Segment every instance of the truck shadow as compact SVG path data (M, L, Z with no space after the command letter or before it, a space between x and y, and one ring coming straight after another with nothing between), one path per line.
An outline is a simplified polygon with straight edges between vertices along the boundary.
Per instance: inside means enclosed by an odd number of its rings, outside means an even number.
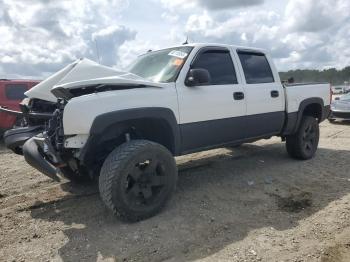
M350 125L350 120L337 120L333 122L330 124L337 125Z
M2 137L0 137L0 154L5 153L9 150L6 148Z
M215 150L179 159L179 178L177 192L163 212L156 216L147 220L131 224L121 222L111 215L103 206L97 194L82 194L82 188L90 192L94 190L94 186L80 186L76 198L65 199L52 205L46 204L30 210L32 218L58 223L52 225L64 224L63 234L69 239L59 250L59 256L64 261L95 261L99 258L112 258L118 261L160 261L170 259L181 261L203 258L215 253L229 245L245 238L250 231L271 226L277 230L286 230L297 226L300 220L311 215L350 192L349 186L345 183L350 177L348 170L350 155L350 151L320 148L315 158L308 161L297 161L289 158L285 152L284 146L278 143L263 146L253 145L245 145L238 149ZM333 161L337 162L337 171L329 164ZM71 188L69 184L61 186Z

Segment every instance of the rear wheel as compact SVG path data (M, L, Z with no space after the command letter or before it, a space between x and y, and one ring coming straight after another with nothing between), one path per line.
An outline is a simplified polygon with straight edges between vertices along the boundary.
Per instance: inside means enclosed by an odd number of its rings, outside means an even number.
M304 116L296 133L292 135L286 137L286 148L289 155L294 158L299 159L305 160L309 159L313 157L317 149L319 140L319 128L318 121L314 117L308 116Z
M159 212L170 198L175 190L177 179L177 169L175 161L172 155L166 148L159 144L145 140L130 140L132 141L122 144L109 154L103 165L100 173L99 182L99 186L101 197L107 207L123 220L132 221L138 221L152 216Z

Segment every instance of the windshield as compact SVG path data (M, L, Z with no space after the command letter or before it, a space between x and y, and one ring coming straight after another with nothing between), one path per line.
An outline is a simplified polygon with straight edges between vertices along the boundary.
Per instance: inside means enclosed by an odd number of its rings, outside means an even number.
M128 68L127 71L152 81L157 82L171 82L175 81L181 69L193 47L185 46L180 46L182 47L171 48L158 51L150 52L138 57Z

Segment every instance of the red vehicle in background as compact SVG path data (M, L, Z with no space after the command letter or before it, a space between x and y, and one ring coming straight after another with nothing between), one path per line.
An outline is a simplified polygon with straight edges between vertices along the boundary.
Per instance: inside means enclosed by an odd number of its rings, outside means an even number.
M17 111L21 110L19 104L25 97L24 93L31 88L40 82L36 80L16 80L0 79L0 106L7 109ZM16 116L12 114L9 114L5 112L0 112L0 136L8 129L12 128L16 122Z

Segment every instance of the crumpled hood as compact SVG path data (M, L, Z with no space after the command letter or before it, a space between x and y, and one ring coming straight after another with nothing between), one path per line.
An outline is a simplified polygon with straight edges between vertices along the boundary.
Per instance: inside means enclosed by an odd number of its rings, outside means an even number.
M43 81L24 94L30 98L36 98L56 103L57 99L51 92L51 90L56 87L62 87L68 89L97 84L111 84L116 85L121 84L125 85L130 84L136 84L158 86L162 86L161 84L153 82L138 76L131 73L120 71L113 68L98 64L88 59L84 58L85 59L80 59L68 65Z

